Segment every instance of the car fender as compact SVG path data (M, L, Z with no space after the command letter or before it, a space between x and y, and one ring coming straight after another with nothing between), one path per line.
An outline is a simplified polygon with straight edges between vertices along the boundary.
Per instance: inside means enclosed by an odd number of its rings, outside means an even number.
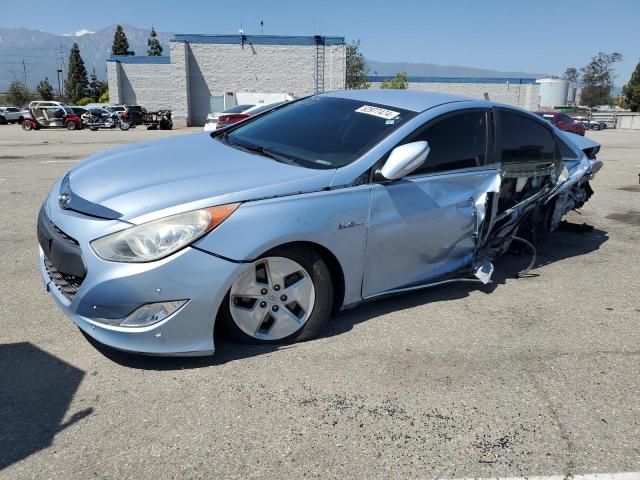
M244 203L220 226L194 244L197 248L235 262L251 262L275 247L294 242L308 242L317 244L325 248L335 256L343 272L345 286L344 305L361 301L361 287L371 189L369 185L357 186L254 201Z

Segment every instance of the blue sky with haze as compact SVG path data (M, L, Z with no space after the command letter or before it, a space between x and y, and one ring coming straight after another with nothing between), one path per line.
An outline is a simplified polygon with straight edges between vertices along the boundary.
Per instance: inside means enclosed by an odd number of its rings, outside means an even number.
M112 0L102 3L61 0L32 0L28 2L4 1L1 9L0 27L26 27L61 34L87 29L94 31L115 23L124 23L142 27L153 25L160 31L180 33L237 33L241 22L248 34L260 34L260 20L264 21L264 34L307 35L317 33L346 36L347 40L361 39L364 56L373 60L419 62L476 67L507 71L522 71L560 75L567 66L583 66L599 51L619 51L625 58L616 68L618 85L626 84L640 57L640 0L490 0L484 1L462 0L367 1L329 0L318 2L287 0L200 1L132 0Z

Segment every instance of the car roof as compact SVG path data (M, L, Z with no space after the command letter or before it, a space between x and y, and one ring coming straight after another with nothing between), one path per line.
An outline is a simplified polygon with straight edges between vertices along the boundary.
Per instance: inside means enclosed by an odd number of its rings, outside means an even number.
M419 112L447 103L466 101L476 101L476 99L462 96L437 92L410 90L378 89L359 89L353 90L338 91L322 94L324 96L349 99L368 102L390 106L412 111Z

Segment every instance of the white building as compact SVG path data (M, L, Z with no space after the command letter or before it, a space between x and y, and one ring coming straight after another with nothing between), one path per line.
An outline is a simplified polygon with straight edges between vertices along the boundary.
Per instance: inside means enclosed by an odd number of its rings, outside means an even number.
M149 110L172 109L174 122L178 125L202 125L207 114L233 104L263 99L268 102L281 96L298 97L318 92L344 89L346 76L346 53L344 37L310 36L231 35L192 35L178 34L170 42L170 57L130 56L112 56L107 63L108 80L111 103L141 105Z

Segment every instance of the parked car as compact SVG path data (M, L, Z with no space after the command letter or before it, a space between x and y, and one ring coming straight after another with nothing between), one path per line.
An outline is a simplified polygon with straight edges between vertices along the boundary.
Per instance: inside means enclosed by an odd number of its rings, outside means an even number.
M22 129L26 131L53 128L65 128L69 130L78 130L83 128L83 123L80 117L76 115L69 106L59 102L51 101L34 101L29 104L28 113L25 113L21 123Z
M125 119L133 128L144 123L145 115L147 113L145 108L141 106L137 105L125 105L126 112Z
M581 116L572 117L574 120L582 123L585 127L585 128L597 131L603 129L607 128L606 122L601 122L596 120L590 119L587 117Z
M268 104L258 105L252 108L247 110L243 113L224 113L218 118L216 128L221 128L233 124L250 117L273 109L285 103L285 101Z
M221 115L226 114L230 114L243 113L253 108L257 108L257 104L240 104L227 109L222 112L210 113L206 116L205 120L204 131L213 131L217 129L217 125L218 119Z
M0 125L5 125L9 123L12 124L17 123L21 121L21 109L16 107L10 107L12 106L6 107L0 107Z
M547 120L561 130L583 136L585 135L585 126L580 122L563 113L548 111L537 111L536 114Z
M561 131L532 113L491 102L432 92L381 90L353 90L323 94L293 101L268 114L253 117L214 133L177 136L99 153L79 163L53 185L38 217L39 265L45 285L60 307L85 333L100 342L123 350L165 355L200 355L214 353L214 327L243 342L274 343L308 340L319 334L332 312L367 300L457 281L490 282L494 261L516 243L535 252L534 238L555 229L568 211L581 207L593 193L589 182L601 167L597 142Z

